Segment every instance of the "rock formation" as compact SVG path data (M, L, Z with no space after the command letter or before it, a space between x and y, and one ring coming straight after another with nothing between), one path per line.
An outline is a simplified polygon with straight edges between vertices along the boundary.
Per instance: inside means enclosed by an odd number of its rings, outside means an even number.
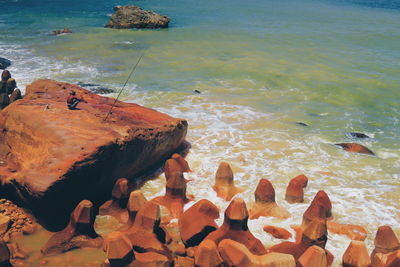
M354 240L350 242L350 243L343 256L342 263L343 263L343 267L371 267L371 260L368 251L364 242L362 241L356 241Z
M308 182L308 178L304 175L299 175L295 177L290 181L286 190L285 198L287 202L292 203L300 203L304 202L304 188L307 186Z
M179 154L175 153L176 154L173 154L171 158L167 160L164 166L164 171L167 182L171 176L172 176L174 172L180 172L182 173L187 172L191 172L191 170L186 160Z
M292 234L288 231L286 229L274 226L265 226L264 225L263 230L271 235L275 238L282 239L288 239L292 237Z
M289 218L290 214L286 209L277 205L275 201L275 191L270 181L266 179L261 179L256 189L255 194L255 202L249 212L249 219L256 219L262 216L270 216L278 218L283 219Z
M332 205L329 197L325 192L321 190L322 191L318 191L316 195L303 215L302 228L305 229L310 222L316 218L319 219L326 220L331 218L332 216Z
M230 239L225 239L219 243L218 247L221 254L224 260L229 266L242 267L272 267L276 266L285 267L295 267L296 265L295 260L292 255L280 253L275 253L275 252L262 255L256 255L250 252L248 248L244 245L240 243Z
M114 6L114 13L105 27L110 28L124 29L129 28L167 28L170 20L167 16L163 16L152 11L143 10L139 7L131 5L132 6Z
M11 61L5 58L0 57L0 69L5 69L11 65L12 63Z
M385 225L379 227L374 240L375 248L371 254L372 267L376 267L387 266L388 258L391 254L395 255L400 249L400 243L398 239L392 229L389 225ZM391 256L394 258L395 260L395 256Z
M216 192L218 196L226 201L230 201L233 197L235 195L243 191L243 189L239 188L234 185L234 179L233 172L229 164L225 162L221 162L217 171L215 179L215 184L213 188Z
M127 205L128 215L128 220L123 228L125 230L130 228L134 223L137 214L142 207L147 203L147 199L145 198L143 194L140 190L137 190L132 192L131 191Z
M72 31L70 29L66 28L62 29L64 30L53 30L51 35L55 35L66 34L72 33Z
M346 235L348 237L352 240L356 240L363 241L366 239L368 232L361 226L349 224L342 224L337 222L331 221L327 221L327 225L329 232L342 235Z
M106 253L107 261L107 265L111 267L115 267L124 266L130 264L135 258L132 245L129 239L124 235L120 232L112 232L106 237L104 244L104 248L103 248Z
M214 267L219 266L223 263L223 259L222 259L218 250L218 248L214 241L208 240L204 240L204 241L200 243L196 250L194 258L195 258L195 265L201 267Z
M186 196L186 182L183 176L183 173L179 172L174 172L167 182L166 187L166 192L164 196L154 198L152 201L158 204L166 207L169 211L172 218L178 218L182 214L184 205L191 200Z
M224 219L223 225L215 231L211 232L205 239L214 241L218 245L223 239L231 239L240 243L246 246L253 254L260 255L264 254L267 252L265 248L261 242L256 238L253 235L249 230L247 225L248 217L248 213L245 202L239 198L234 198L231 202L227 209L225 210Z
M341 146L345 151L352 152L366 154L371 155L375 155L373 151L372 151L366 147L362 145L355 143L338 143L334 145Z
M10 263L10 253L9 249L4 241L0 237L0 266L3 267L12 267L12 265Z
M64 252L74 248L85 247L101 247L103 244L103 239L95 232L93 224L95 220L96 214L92 203L88 200L84 200L80 202L71 215L70 222L68 226L63 230L54 234L48 241L41 250L43 254L54 254Z
M327 256L327 254L325 250L317 246L311 246L302 254L298 260L298 267L328 267Z
M127 212L126 208L128 200L129 194L128 181L125 177L117 180L112 191L111 200L106 201L99 209L99 215L110 215L116 217L120 222L124 222L125 217Z
M69 214L78 202L85 198L97 205L108 199L115 181L122 176L131 179L148 171L174 152L183 144L187 129L187 122L147 108L134 104L117 101L110 117L103 121L115 100L93 94L75 85L48 80L38 80L27 87L24 99L17 101L0 112L0 160L6 162L0 166L0 195L5 196L32 210L41 221L58 230L67 224ZM67 110L66 99L71 89L88 101L79 105L79 110Z
M219 218L219 210L214 204L207 200L204 199L199 201L187 210L180 216L179 221L179 226L180 236L184 244L188 247L195 246L199 245L202 240L211 232L218 228L217 224L215 223L215 219Z

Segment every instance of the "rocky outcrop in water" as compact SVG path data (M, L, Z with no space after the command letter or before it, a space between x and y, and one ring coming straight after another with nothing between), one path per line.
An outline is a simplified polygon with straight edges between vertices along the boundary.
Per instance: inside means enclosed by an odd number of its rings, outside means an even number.
M11 65L12 63L11 61L5 58L0 57L0 69L5 69Z
M82 199L87 199L98 205L109 198L115 181L122 176L131 179L155 167L182 146L187 132L187 122L138 105L117 101L108 120L103 121L115 99L98 96L75 85L48 80L39 80L26 87L26 97L11 104L0 113L0 194L15 201L25 207L30 208L39 219L48 226L60 229L67 224L70 212ZM68 93L73 90L88 103L80 103L77 110L69 110L65 103Z
M345 151L359 153L370 155L375 155L375 153L366 147L362 145L355 143L338 143L334 145L341 146Z
M161 15L151 11L144 10L136 6L131 5L129 6L118 6L114 7L114 13L105 27L108 28L124 29L129 28L152 28L150 29L159 28L164 28L168 27L170 19L166 16Z

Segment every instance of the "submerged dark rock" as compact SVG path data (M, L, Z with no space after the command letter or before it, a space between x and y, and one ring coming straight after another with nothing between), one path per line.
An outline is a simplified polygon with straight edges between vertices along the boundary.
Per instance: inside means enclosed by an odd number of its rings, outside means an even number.
M152 29L157 28L167 28L170 20L167 16L160 15L152 11L143 10L139 7L131 5L128 6L118 6L114 7L114 13L109 21L105 26L107 28L125 29L128 28L148 28Z
M308 124L301 122L296 122L296 124L302 126L307 127L308 125Z
M362 138L369 138L371 137L363 133L357 132L349 132L351 133L347 133L352 137L364 139Z
M72 31L70 29L66 28L62 29L64 30L53 30L51 34L51 35L55 35L68 34L72 33Z
M0 69L5 69L11 65L12 63L11 61L5 58L0 57Z
M349 152L353 152L365 154L371 155L375 155L373 151L372 151L366 147L362 145L355 143L338 143L334 145L340 146L345 150Z
M115 93L116 91L110 88L99 85L101 84L90 83L86 83L78 82L77 85L82 87L88 90L93 93L98 94L108 94Z

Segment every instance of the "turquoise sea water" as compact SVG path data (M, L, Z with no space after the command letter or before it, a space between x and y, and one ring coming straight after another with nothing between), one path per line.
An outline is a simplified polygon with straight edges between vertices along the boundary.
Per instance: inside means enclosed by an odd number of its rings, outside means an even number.
M196 1L192 0L130 1L91 0L87 1L0 0L0 57L10 58L14 63L10 70L21 88L38 78L50 78L74 83L81 82L97 83L119 90L139 56L144 53L144 57L122 96L123 100L135 102L188 120L190 127L187 139L193 144L187 159L195 171L190 176L194 181L188 185L188 191L196 194L197 198L208 198L216 202L223 212L228 203L218 200L210 188L219 162L223 160L230 162L235 172L236 183L247 190L240 195L251 206L254 190L260 178L269 178L275 187L278 203L288 208L293 216L285 221L264 218L250 222L250 227L267 246L277 242L262 232L262 226L268 224L284 226L300 222L302 213L318 190L325 190L331 198L336 219L341 222L362 225L370 231L367 243L371 250L375 231L380 224L391 224L399 234L400 228L399 197L400 189L400 1L346 0L247 0ZM113 5L134 4L171 17L170 29L158 30L116 30L103 28L113 11ZM285 188L289 180L302 172L310 178L305 204L289 205L284 201ZM368 147L376 153L376 157L347 153L331 144L341 142L357 142ZM327 246L340 258L349 241L346 237L331 235ZM165 178L161 177L146 184L144 188L146 196L150 198L163 192ZM345 134L353 131L364 132L373 138L357 140ZM70 28L74 34L50 37L51 30ZM308 127L299 126L296 122L307 123ZM192 90L200 90L202 94L195 94Z

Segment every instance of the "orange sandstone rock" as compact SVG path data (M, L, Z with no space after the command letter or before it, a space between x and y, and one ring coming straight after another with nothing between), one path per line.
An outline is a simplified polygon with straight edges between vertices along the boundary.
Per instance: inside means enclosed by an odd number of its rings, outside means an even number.
M75 85L49 80L39 80L26 87L26 97L11 104L0 112L0 145L0 160L4 162L0 167L0 195L14 200L33 211L40 220L53 230L63 229L68 223L69 215L79 201L87 199L98 205L109 198L115 181L122 176L131 179L155 167L183 145L187 130L187 122L139 105L117 101L107 121L103 121L115 100L94 94ZM82 97L87 103L81 102L78 106L79 110L69 110L66 105L66 100L71 90L75 90L78 97Z
M186 195L186 183L182 173L178 172L174 172L167 182L166 187L166 192L164 196L154 198L152 201L160 205L165 206L169 210L170 214L173 218L178 218L182 214L184 205L190 201Z
M348 236L351 240L356 240L363 241L366 239L368 232L361 226L349 224L341 224L337 222L329 221L328 220L327 225L329 232L337 234L344 235Z
M128 200L127 207L129 217L125 227L124 225L123 229L125 229L125 230L131 227L134 223L136 216L139 211L147 202L147 200L143 194L141 190L136 190L132 192L131 192Z
M371 155L375 155L373 151L372 151L366 147L362 145L355 143L339 143L334 145L340 146L346 151L350 152L361 153Z
M243 191L243 189L239 188L234 185L234 179L233 172L229 164L225 162L221 162L217 171L215 181L215 186L214 184L213 189L217 194L217 196L225 200L226 201L230 201L233 197L235 195Z
M129 239L125 235L120 232L112 232L106 237L103 250L105 251L109 266L113 267L114 266L123 266L127 265L132 262L135 258L132 245Z
M391 253L387 256L386 265L385 267L396 267L400 266L400 250L398 250L396 251Z
M372 267L376 267L382 264L386 263L388 254L392 253L400 249L400 244L398 239L392 229L389 225L385 225L379 227L374 240L375 248L371 254Z
M282 239L288 239L292 237L292 234L288 231L286 229L274 226L264 226L263 229L266 232L270 234L275 238Z
M167 256L170 261L171 259L171 253L163 242L166 234L164 230L160 228L160 207L153 202L146 202L143 206L139 211L136 216L133 226L123 233L128 237L131 242L136 252L155 252Z
M181 238L184 243L187 247L195 246L199 245L202 240L211 232L218 228L217 224L215 223L215 219L219 218L219 210L214 204L207 200L204 199L199 201L187 210L182 214L179 220L179 229Z
M324 249L327 241L327 232L326 221L316 218L310 222L302 233L302 236L301 240L294 242L285 242L276 245L270 248L270 251L290 254L293 255L296 260L309 248L313 246L318 246ZM332 264L333 260L333 255L329 251L325 250L327 254L328 267Z
M294 179L292 179L289 183L286 190L285 198L287 202L292 203L300 203L304 202L304 188L302 183L301 182L301 181Z
M298 267L328 267L327 256L327 254L325 250L317 246L311 246L302 254L298 260Z
M131 264L130 263L129 267L169 267L171 266L171 260L167 257L164 255L154 252L147 252L143 253L135 252L135 257L136 257L135 261Z
M303 217L302 228L305 229L307 227L308 223L312 221L315 217L316 218L324 220L329 219L333 216L331 212L332 208L331 202L327 194L323 191L319 191L314 198L310 204L310 205L303 215Z
M247 225L248 217L248 213L245 202L239 198L234 198L231 202L225 212L224 217L224 221L221 227L215 231L210 233L205 239L207 240L211 240L218 244L224 239L231 239L243 244L253 253L257 255L261 255L267 252L265 248L259 240L253 236L249 230Z
M219 253L218 248L214 241L208 240L204 240L204 241L200 243L196 250L194 258L195 258L195 265L201 267L214 267L219 266L223 263L223 259L221 257Z
M343 267L371 267L371 260L369 256L368 251L364 242L362 241L353 240L350 243L343 256Z
M256 202L252 205L254 206L249 210L250 219L256 219L262 216L270 216L279 218L284 219L288 218L290 215L288 211L284 208L277 205L275 201L275 191L271 183L266 179L261 179L256 189L255 194L255 198Z
M190 257L185 257L179 256L175 258L174 263L174 267L195 267L195 263L194 259Z
M230 266L241 267L273 267L277 266L286 267L295 267L296 265L295 260L292 255L279 253L270 253L262 255L256 255L252 254L246 246L240 243L230 239L224 239L219 243L218 248L224 261Z
M293 178L294 179L298 181L303 187L304 188L306 188L308 184L308 177L303 174L302 174L300 175L299 175Z
M125 219L127 213L126 208L129 196L128 181L126 178L119 178L116 182L112 191L112 196L111 200L106 201L99 209L99 215L110 215L116 217L120 222L124 222L124 217Z
M63 230L54 234L48 241L41 250L43 254L51 254L64 252L74 248L81 247L101 247L103 243L103 239L96 233L93 226L96 216L93 205L89 200L82 200L77 206L71 215L70 222L67 227Z

